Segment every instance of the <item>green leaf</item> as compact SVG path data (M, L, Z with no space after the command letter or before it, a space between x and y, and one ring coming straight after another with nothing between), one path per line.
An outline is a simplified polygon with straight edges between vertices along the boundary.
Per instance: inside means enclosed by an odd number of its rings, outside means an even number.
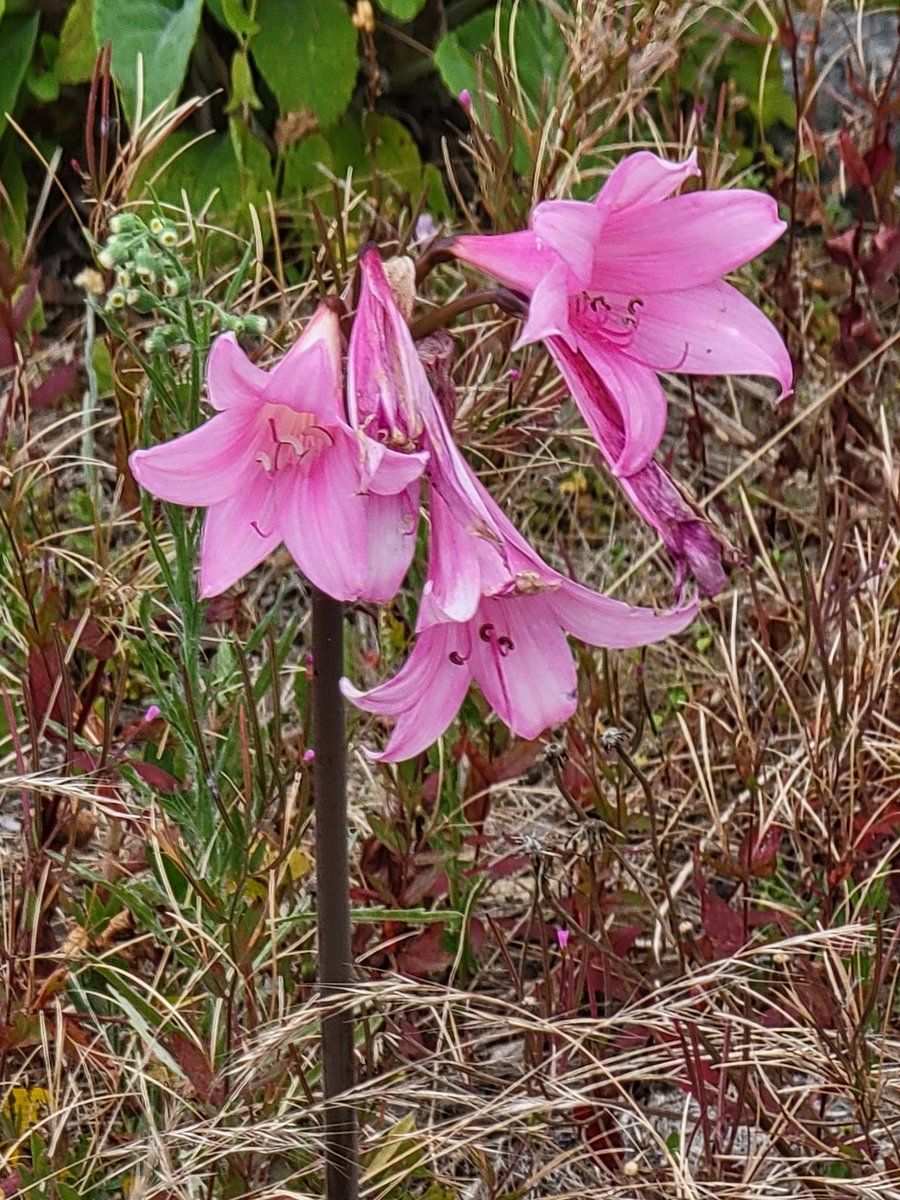
M284 112L311 111L324 126L336 121L349 105L357 73L357 36L344 0L259 0L256 16L261 28L251 44L251 52L260 71Z
M283 173L282 196L286 199L297 198L308 193L315 198L317 193L331 195L331 184L322 167L334 172L334 155L329 141L322 133L314 133L286 149L282 154Z
M391 16L401 21L408 22L420 12L424 5L425 0L378 0L379 7Z
M93 0L75 0L67 12L60 34L59 54L56 65L56 73L61 83L75 84L88 81L92 76L97 49L93 31L92 16Z
M417 147L409 131L402 123L391 117L365 114L363 120L363 130L369 149L369 169L391 180L399 190L414 194L418 192L421 186L422 167Z
M39 19L39 13L28 15L5 16L0 27L0 137L4 132L7 122L5 114L12 111L30 63L36 39Z
M182 86L200 22L202 0L94 0L93 27L98 46L112 42L112 71L123 92L127 109L133 118L135 111L138 75L138 55L143 57L143 115L148 114L169 98L176 98Z
M253 37L259 30L259 25L246 10L241 0L221 0L222 13L230 29L239 36Z

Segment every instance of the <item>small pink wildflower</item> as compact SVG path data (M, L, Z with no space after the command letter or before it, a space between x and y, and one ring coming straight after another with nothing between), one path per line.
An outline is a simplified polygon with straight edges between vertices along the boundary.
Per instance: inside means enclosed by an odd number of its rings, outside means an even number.
M316 756L313 748L307 748L302 755L302 761L308 764L314 761Z
M161 709L156 705L154 704L149 706L144 714L143 719L143 723L149 723L161 716Z
M566 928L557 928L556 933L556 939L561 950L565 950L568 944L570 937L570 931Z
M671 193L688 178L699 174L694 153L684 163L670 163L648 152L637 152L618 163L593 203L551 199L533 207L528 230L505 234L458 237L452 244L454 254L531 298L519 346L541 339L563 342L571 352L583 356L602 381L619 410L623 439L613 466L617 474L630 475L646 465L660 441L666 423L667 402L656 372L699 374L755 374L775 377L784 395L792 385L792 367L784 343L769 320L722 277L770 246L786 229L773 198L751 190L698 191L672 197Z
M300 568L316 586L336 599L387 602L396 593L411 559L415 540L408 537L408 490L423 471L424 456L398 453L354 430L343 416L339 319L330 307L322 304L299 339L272 371L266 372L250 362L231 333L217 338L208 357L207 372L209 399L218 412L206 424L163 445L133 452L130 462L135 479L152 494L177 504L206 507L200 554L200 594L204 599L221 593L259 563L283 541Z

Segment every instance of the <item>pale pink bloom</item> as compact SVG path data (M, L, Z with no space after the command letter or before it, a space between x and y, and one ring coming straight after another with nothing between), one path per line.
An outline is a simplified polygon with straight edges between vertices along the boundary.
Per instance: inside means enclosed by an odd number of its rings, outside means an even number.
M614 465L617 474L632 475L649 461L664 432L668 405L656 372L765 375L777 379L784 395L792 384L792 367L783 341L767 317L721 278L771 245L785 229L773 198L751 190L700 191L670 196L688 177L700 174L693 154L684 163L670 163L648 152L640 152L620 161L593 202L554 200L541 202L532 210L529 230L505 234L458 237L451 245L453 253L530 298L529 312L518 345L555 337L588 360L619 409L624 438Z
M343 415L340 334L337 314L322 304L293 348L269 373L257 367L246 356L231 333L216 339L207 362L208 398L217 412L206 424L163 445L133 452L130 462L135 479L152 494L180 505L206 507L200 554L200 595L205 598L221 593L259 563L283 541L299 567L316 586L336 599L386 602L396 594L413 554L417 505L410 505L409 489L423 470L426 455L400 454L352 429Z
M418 754L440 737L454 719L471 681L475 679L497 716L519 736L532 739L550 726L568 720L577 704L577 671L565 637L567 632L592 645L621 649L650 643L685 629L697 611L696 601L665 613L633 607L597 593L559 574L543 561L496 506L452 443L448 441L441 471L433 481L429 567L417 621L417 639L408 660L393 679L364 693L343 679L343 693L361 709L397 719L389 743L375 759L394 762Z
M716 595L725 585L728 579L721 562L722 545L707 521L689 505L669 475L652 459L631 474L617 474L617 480L636 510L659 535L673 559L676 569L676 592L680 591L688 574L692 574L705 594ZM613 469L620 458L625 438L620 413L600 379L584 355L571 349L563 339L554 336L548 339L547 346L588 424L608 465Z
M559 927L556 931L556 936L558 944L561 950L565 950L568 944L570 937L570 931L566 928Z

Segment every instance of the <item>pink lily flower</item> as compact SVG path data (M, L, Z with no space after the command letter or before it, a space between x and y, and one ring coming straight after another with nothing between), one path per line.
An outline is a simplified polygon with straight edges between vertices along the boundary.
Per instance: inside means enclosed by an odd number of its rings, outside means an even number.
M414 756L436 741L452 722L473 678L500 719L521 737L530 739L574 714L577 702L577 671L566 641L567 632L592 645L619 649L648 644L683 630L694 618L698 606L696 600L662 614L616 601L568 579L545 564L495 504L451 442L445 468L432 488L429 568L417 622L417 638L409 658L394 678L364 693L343 679L343 694L363 710L397 719L385 751L368 756L379 761L397 761Z
M427 454L401 454L353 429L343 417L340 331L337 313L324 303L283 359L268 373L251 363L231 333L216 339L207 362L208 396L217 413L202 426L163 445L134 452L129 460L134 478L152 494L181 505L206 507L200 554L200 594L204 599L221 593L258 564L283 541L299 567L315 586L336 599L387 602L397 593L414 551L418 504L410 506L409 488L423 471Z
M618 482L641 517L659 534L676 567L675 594L680 593L688 574L692 574L704 594L715 595L728 583L721 561L723 545L703 516L688 503L666 471L652 458L646 463L630 475L617 475ZM620 458L625 438L619 411L611 399L607 389L583 354L572 351L563 339L551 336L547 343L548 350L559 368L608 465L613 469Z
M538 203L531 212L530 229L510 234L463 236L451 242L451 252L530 298L528 316L517 345L556 337L588 361L617 407L624 436L612 465L617 475L632 475L648 463L664 432L668 404L656 372L682 372L690 374L757 374L776 378L784 395L792 386L792 366L783 341L769 320L722 277L769 247L785 229L772 198L751 190L702 191L670 196L688 177L700 174L694 153L683 163L670 163L649 152L639 152L618 163L594 202L555 200ZM576 396L576 402L590 406L590 399Z

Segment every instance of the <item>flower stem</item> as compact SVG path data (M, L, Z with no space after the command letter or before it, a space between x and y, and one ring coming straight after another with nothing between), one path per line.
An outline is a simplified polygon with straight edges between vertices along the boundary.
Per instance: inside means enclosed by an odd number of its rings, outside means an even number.
M352 985L347 806L347 762L343 700L338 687L343 670L343 609L341 603L312 588L312 629L315 768L317 937L320 992L326 1000L338 1000ZM358 1156L356 1111L350 1104L331 1102L349 1091L354 1085L353 1018L349 1005L344 1004L322 1017L322 1044L325 1114L326 1200L356 1200L358 1193Z

